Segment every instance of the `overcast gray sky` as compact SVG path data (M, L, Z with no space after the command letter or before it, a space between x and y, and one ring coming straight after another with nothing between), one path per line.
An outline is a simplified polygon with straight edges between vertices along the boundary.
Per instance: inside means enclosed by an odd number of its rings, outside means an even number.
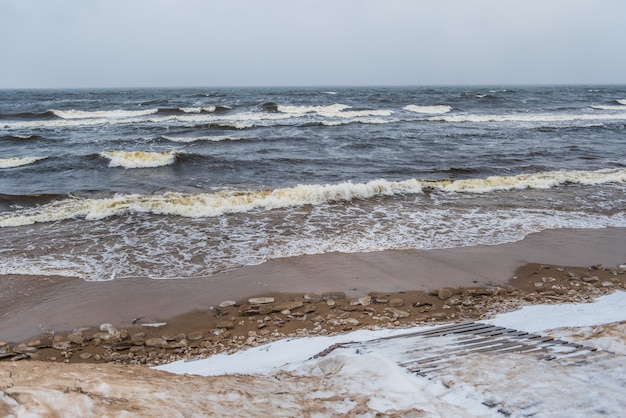
M389 85L626 83L626 1L620 0L191 0L0 0L0 88L192 86L367 85Z

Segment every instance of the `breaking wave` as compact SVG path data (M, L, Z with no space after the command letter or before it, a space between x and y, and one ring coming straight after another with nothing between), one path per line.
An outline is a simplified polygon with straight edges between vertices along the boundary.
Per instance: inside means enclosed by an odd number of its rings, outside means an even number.
M242 140L238 137L228 136L209 136L187 137L162 136L162 138L168 141L182 143L190 143L202 141L216 142L225 141L231 141Z
M110 160L109 167L122 167L127 169L138 168L151 168L169 165L174 163L176 156L179 152L175 151L157 152L129 151L107 151L102 153L99 155Z
M402 109L409 111L417 113L432 114L438 114L447 113L451 111L452 107L445 105L417 106L419 105L407 105Z
M322 185L312 184L269 190L241 191L222 191L215 193L202 193L194 194L170 192L157 195L128 194L99 199L83 198L70 198L19 211L0 213L0 227L20 226L43 222L50 222L82 217L88 220L96 220L128 213L146 213L196 218L221 216L225 214L249 212L255 210L268 210L306 205L320 205L330 203L397 195L420 194L426 191L461 193L481 193L517 189L545 189L567 184L593 185L607 183L626 183L626 169L605 169L594 171L557 171L528 174L459 180L424 180L412 179L394 182L383 180L376 180L365 183L345 183Z
M65 110L51 110L55 115L63 119L88 119L99 118L97 119L106 118L128 118L156 114L159 109L147 109L145 110L138 110L134 111L126 110L117 110L95 111Z
M383 109L373 110L347 110L352 108L351 107L343 104L332 104L334 105L322 106L292 106L276 105L276 109L278 112L296 115L303 115L309 113L314 113L322 116L331 117L353 118L371 116L389 116L394 113L390 110Z
M626 113L620 113L616 114L522 114L500 115L482 115L474 114L437 116L431 117L427 120L438 122L446 122L457 123L468 122L472 123L515 122L562 122L600 120L626 120Z
M31 164L44 159L48 157L15 157L11 158L0 158L0 169L5 168L13 168Z

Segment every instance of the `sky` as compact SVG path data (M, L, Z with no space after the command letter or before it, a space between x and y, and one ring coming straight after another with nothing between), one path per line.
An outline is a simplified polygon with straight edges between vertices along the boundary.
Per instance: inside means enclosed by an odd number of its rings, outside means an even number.
M25 88L286 86L520 84L626 84L626 23L626 1L620 0L327 0L0 0L0 88Z

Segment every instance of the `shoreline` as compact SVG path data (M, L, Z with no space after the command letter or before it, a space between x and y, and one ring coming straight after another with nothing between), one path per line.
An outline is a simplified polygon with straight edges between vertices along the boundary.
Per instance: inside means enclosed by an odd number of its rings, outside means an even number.
M589 230L550 230L530 235L518 242L496 245L433 250L394 250L371 253L310 255L269 261L263 264L218 274L210 278L166 280L142 279L115 280L110 282L85 282L80 279L57 277L3 276L4 290L0 298L0 341L21 342L50 330L60 333L83 327L97 327L103 323L110 323L118 329L131 328L138 322L172 322L175 318L213 309L226 300L240 301L256 295L338 292L344 292L347 300L367 296L372 293L427 292L434 288L507 287L519 268L532 263L585 267L598 264L615 267L626 262L626 227Z
M360 329L406 328L418 325L432 325L488 319L496 314L516 310L532 304L588 303L603 295L626 289L626 265L607 267L600 265L574 267L529 263L517 269L514 276L507 285L467 286L434 288L429 291L413 290L394 292L371 292L366 296L355 298L338 291L321 293L283 293L269 292L243 299L222 302L216 307L188 312L160 323L148 322L142 318L135 318L136 322L129 327L119 328L110 323L76 329L71 332L44 332L21 343L0 342L0 361L33 360L56 363L111 363L153 367L179 360L196 360L224 352L231 353L288 338L338 335Z

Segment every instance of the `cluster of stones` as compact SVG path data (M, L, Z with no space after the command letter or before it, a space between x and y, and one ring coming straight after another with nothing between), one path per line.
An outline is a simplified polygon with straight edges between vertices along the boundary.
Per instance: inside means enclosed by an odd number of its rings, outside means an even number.
M571 271L561 268L537 265L535 277L525 290L521 286L449 287L433 289L429 292L374 293L358 298L349 298L342 292L295 295L286 300L276 301L274 297L255 297L243 302L225 301L206 312L214 318L207 322L206 328L185 333L169 334L159 332L159 324L146 324L138 332L119 329L110 324L102 324L97 330L89 328L80 329L65 335L56 335L50 332L24 343L14 345L0 341L0 358L13 360L34 359L71 362L86 361L157 365L180 359L200 358L221 352L231 352L288 337L332 334L359 328L393 327L438 321L473 320L480 319L493 313L516 309L527 303L586 301L624 286L623 277L626 265L610 270L598 265L590 267L587 271ZM597 276L601 270L603 279Z
M588 301L602 295L624 287L623 281L619 276L625 275L626 269L626 265L621 265L616 269L608 269L599 264L589 267L587 272L566 271L566 268L556 267L556 274L545 274L552 268L548 266L540 266L536 274L539 278L533 283L534 291L525 295L526 300L532 302L540 301L543 303L553 301L557 303L564 302L579 302ZM593 272L602 271L610 273L609 278L601 279Z

